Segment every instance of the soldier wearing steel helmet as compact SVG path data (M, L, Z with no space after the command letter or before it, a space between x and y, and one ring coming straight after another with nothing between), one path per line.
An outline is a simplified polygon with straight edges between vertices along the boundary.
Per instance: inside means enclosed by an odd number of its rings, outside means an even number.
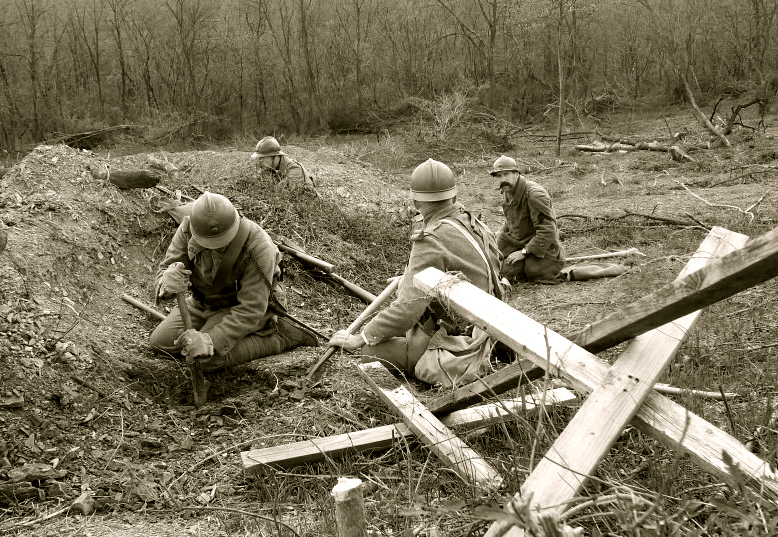
M149 338L152 347L171 354L180 354L201 359L204 371L212 371L281 352L301 345L317 346L316 337L275 313L286 309L285 293L279 281L281 255L269 236L258 224L241 217L227 197L206 192L192 204L190 215L183 218L158 269L155 285L157 298L169 298L191 288L192 295L187 302L193 328L185 330L180 311L176 308L159 324Z
M503 155L494 162L490 174L498 180L498 184L503 196L503 211L506 220L497 237L497 244L504 257L501 275L511 283L520 280L543 283L557 283L562 281L560 273L565 261L565 253L560 241L555 214L550 196L542 186L521 176L516 160Z
M452 318L441 304L434 302L413 284L415 274L429 267L436 267L442 271L462 273L474 286L501 298L499 278L499 254L494 236L490 230L456 201L457 191L452 171L443 163L430 159L414 169L410 182L411 197L424 226L411 236L412 246L409 261L398 287L397 298L363 327L361 334L351 335L346 331L336 332L328 344L363 353L365 361L381 360L401 371L410 373L426 383L448 386L474 380L488 362L492 345L489 336L477 327L463 326Z
M269 174L275 183L301 187L305 190L317 194L314 178L304 166L284 153L277 139L271 136L264 136L257 144L251 158L257 161L261 170Z

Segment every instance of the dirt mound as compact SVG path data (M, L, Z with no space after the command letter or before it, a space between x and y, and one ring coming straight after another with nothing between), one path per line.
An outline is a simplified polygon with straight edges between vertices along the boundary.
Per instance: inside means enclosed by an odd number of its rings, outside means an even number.
M124 293L150 304L153 273L176 227L168 215L152 213L149 200L157 190L119 190L109 182L93 178L90 170L108 163L114 170L148 169L147 153L109 159L65 146L39 146L0 179L0 217L10 237L0 261L0 505L15 506L10 512L20 516L36 511L35 504L23 500L60 499L69 503L84 490L94 494L99 511L192 501L199 505L235 492L230 477L198 472L195 483L186 470L196 463L247 440L262 438L293 420L302 425L303 437L326 426L341 431L337 414L321 414L319 402L355 389L349 374L335 375L300 397L298 380L320 355L317 349L299 349L272 361L213 376L209 405L197 411L191 404L191 388L185 371L178 362L161 360L147 349L148 334L158 320L119 300ZM199 187L228 193L247 215L266 208L272 225L274 208L268 208L247 152L196 151L172 155L154 154L187 170L165 176L164 187L197 196ZM403 214L402 197L364 164L353 164L325 150L301 155L317 177L323 203L343 204L355 215L381 210ZM318 282L300 266L290 262L287 279L292 313L324 333L345 326L361 307L359 302L338 289ZM336 243L306 242L314 254L326 248L331 262L361 263L354 246L340 238ZM201 498L201 487L211 484L208 498ZM335 234L322 228L319 238L332 238ZM361 185L357 194L349 187L353 181ZM333 358L330 368L346 367ZM362 412L369 410L366 393Z

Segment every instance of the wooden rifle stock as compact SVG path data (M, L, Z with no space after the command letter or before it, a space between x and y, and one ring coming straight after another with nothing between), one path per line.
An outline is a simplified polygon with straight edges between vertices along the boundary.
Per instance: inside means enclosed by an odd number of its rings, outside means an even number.
M360 299L367 304L371 304L377 298L373 294L333 272L335 265L310 255L284 243L282 237L274 236L273 241L279 249L292 255L304 262L323 271L349 291L353 295Z
M281 241L274 238L273 241L279 249L296 257L302 261L323 271L329 274L334 270L335 266L332 264L315 257L311 256L308 254L285 244Z

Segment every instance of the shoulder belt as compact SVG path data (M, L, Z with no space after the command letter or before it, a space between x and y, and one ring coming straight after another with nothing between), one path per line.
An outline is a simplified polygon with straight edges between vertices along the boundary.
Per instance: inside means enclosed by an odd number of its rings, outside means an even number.
M482 248L471 234L464 229L463 225L457 225L453 220L447 219L441 219L440 222L445 222L450 224L462 234L471 244L481 256L486 265L490 278L489 277L490 285L490 292L494 292L494 285L492 279L492 267Z
M248 222L245 218L241 218L238 232L235 237L230 243L223 257L220 265L214 278L213 283L225 281L233 268L238 256L242 250L245 244L249 234L249 226Z

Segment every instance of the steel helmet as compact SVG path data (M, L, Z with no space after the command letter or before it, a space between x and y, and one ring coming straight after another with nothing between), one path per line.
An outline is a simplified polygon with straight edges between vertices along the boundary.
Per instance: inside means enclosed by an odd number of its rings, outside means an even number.
M217 249L228 245L238 233L240 218L237 211L229 200L222 195L205 192L193 204L190 217L190 228L193 238L201 245L209 249Z
M498 173L506 171L511 171L519 173L519 169L515 160L507 156L503 155L494 162L492 170L490 171L490 175L494 176Z
M255 147L255 151L251 156L252 159L257 158L274 156L285 155L285 154L281 149L279 142L273 136L266 136L259 141Z
M455 197L458 191L455 185L454 174L448 166L432 159L430 159L416 167L411 176L410 184L411 198L417 201L439 201Z

